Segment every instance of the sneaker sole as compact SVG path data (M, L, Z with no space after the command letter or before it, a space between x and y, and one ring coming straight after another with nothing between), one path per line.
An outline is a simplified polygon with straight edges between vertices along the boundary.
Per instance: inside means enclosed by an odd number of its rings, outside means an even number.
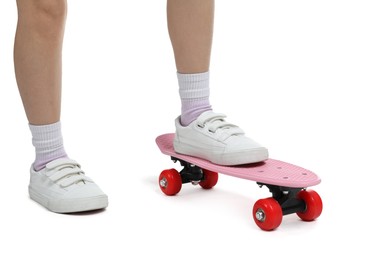
M89 211L101 209L108 207L108 197L105 195L101 195L93 197L87 198L78 199L58 200L54 200L47 197L35 191L29 185L29 194L31 199L53 212L60 213L71 213Z

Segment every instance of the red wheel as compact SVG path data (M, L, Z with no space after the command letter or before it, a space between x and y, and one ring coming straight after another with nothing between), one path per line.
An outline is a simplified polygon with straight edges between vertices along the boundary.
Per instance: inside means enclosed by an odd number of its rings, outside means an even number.
M170 196L177 194L181 189L182 185L181 177L179 173L176 169L168 169L170 170L166 170L162 171L159 177L159 186L163 193Z
M266 198L268 199L261 199L257 201L254 205L253 210L253 217L255 222L262 230L269 231L275 229L281 224L283 215L281 207L277 201L275 199L271 198Z
M302 190L297 194L297 198L302 200L306 203L306 207L305 211L301 212L297 212L297 214L302 220L307 221L311 221L319 217L321 214L323 206L322 201L318 193L313 190Z
M201 169L203 170L204 178L199 184L203 189L210 189L216 185L218 181L218 173L216 172L210 171L205 169Z

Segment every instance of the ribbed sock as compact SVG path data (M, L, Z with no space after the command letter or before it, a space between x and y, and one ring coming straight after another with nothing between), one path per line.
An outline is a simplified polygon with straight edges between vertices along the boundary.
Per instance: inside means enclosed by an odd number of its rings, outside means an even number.
M56 123L47 125L29 125L32 135L32 142L36 152L36 157L35 161L33 165L34 170L38 171L44 168L46 164L56 159L62 158L66 158L67 156L63 145L63 141L61 129L61 122Z
M196 119L204 112L207 111L212 110L209 100L210 93L209 84L209 72L203 72L205 73L187 74L183 74L177 73L178 80L179 84L179 92L181 100L181 114L180 121L183 126L187 126Z

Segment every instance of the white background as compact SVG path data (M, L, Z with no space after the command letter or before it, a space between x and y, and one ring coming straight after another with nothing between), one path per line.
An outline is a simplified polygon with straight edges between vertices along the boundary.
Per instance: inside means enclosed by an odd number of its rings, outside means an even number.
M264 258L288 259L346 257L366 257L384 259L389 257L387 236L390 231L388 217L385 213L388 208L389 154L389 96L386 91L390 85L390 2L369 0L290 1L226 0L216 2L215 30L211 69L211 101L215 111L226 113L230 121L239 125L252 137L269 148L271 157L294 163L316 172L322 179L322 183L314 188L323 198L324 212L316 222L301 222L296 215L285 216L281 226L274 232L262 232L252 220L252 205L257 199L269 196L267 189L259 189L254 183L222 175L217 186L208 192L187 184L176 197L167 197L159 190L157 179L162 170L177 166L159 152L154 140L157 135L174 131L173 119L179 114L180 106L174 61L166 26L165 1L87 0L79 1L69 0L69 11L64 45L63 102L62 123L66 149L69 155L80 162L88 175L94 179L109 196L110 204L106 211L89 214L64 215L51 213L28 198L29 168L34 156L30 134L14 78L12 51L17 16L15 1L0 1L0 203L0 259L158 259Z

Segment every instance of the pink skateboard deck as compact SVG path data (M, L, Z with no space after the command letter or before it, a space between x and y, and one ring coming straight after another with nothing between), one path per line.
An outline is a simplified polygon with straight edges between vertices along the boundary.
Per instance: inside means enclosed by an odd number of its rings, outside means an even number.
M159 181L160 187L163 192L168 195L175 195L180 191L182 183L192 182L201 186L206 189L212 188L216 183L218 179L218 173L249 180L254 181L261 186L266 185L273 194L272 198L260 200L255 204L253 211L255 221L258 226L265 230L271 230L277 227L281 221L282 215L297 213L299 217L304 220L313 220L321 214L322 208L322 203L321 199L317 193L311 190L307 192L306 188L319 184L322 180L314 173L301 167L281 161L273 159L269 159L264 162L259 163L235 166L227 166L217 165L206 160L186 155L175 153L173 145L174 134L164 134L156 137L156 142L162 153L171 156L172 161L179 161L184 168L180 173L174 169L166 170L161 173ZM272 207L280 209L276 212L268 212L268 222L265 219L265 215L264 208ZM277 221L271 223L269 220L274 214ZM307 211L310 205L310 212ZM260 204L261 208L256 204Z
M241 178L263 183L289 187L303 188L313 186L319 184L321 180L317 175L307 169L284 162L272 159L268 159L266 162L247 165L235 166L225 166L217 165L205 160L190 156L178 154L174 151L173 142L174 134L165 134L157 137L156 142L162 153L186 161L204 169L221 173L235 177Z

